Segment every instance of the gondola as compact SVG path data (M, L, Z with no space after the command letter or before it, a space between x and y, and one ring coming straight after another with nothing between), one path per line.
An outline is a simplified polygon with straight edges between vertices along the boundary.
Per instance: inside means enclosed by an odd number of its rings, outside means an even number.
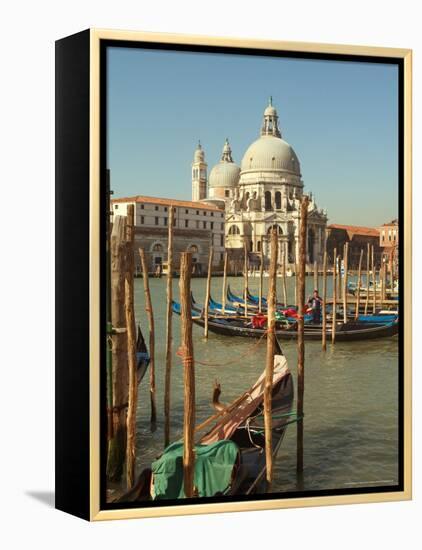
M231 290L230 285L228 285L227 290L226 296L228 301L232 303L235 307L240 308L245 308L245 302L244 297L240 297L234 294ZM252 302L247 296L247 303L248 309L258 311L259 307L259 303ZM262 308L264 311L266 308L263 303Z
M351 320L346 322L340 322L336 323L336 341L355 341L372 339L393 336L398 333L398 320L394 321L379 323L372 323L355 321ZM265 336L265 328L254 328L248 319L234 318L217 318L209 317L208 322L208 330L220 335L260 338ZM291 324L282 324L276 323L276 334L279 339L284 340L293 340L297 339L297 323ZM304 328L304 336L306 340L321 340L322 336L322 326L319 324L305 323ZM194 323L200 326L204 326L204 318L198 315L192 318ZM332 328L329 323L326 330L327 339L331 339Z
M237 296L231 291L230 284L227 289L227 297L228 301L233 303L239 308L245 308L245 302L244 297ZM256 311L259 307L259 297L255 296L250 293L249 289L247 289L247 299L248 309L251 309L251 311ZM277 309L281 311L286 309L291 310L297 309L295 305L287 305L287 306L280 302L277 302ZM261 309L263 312L267 311L267 299L262 296Z
M195 432L198 436L195 448L195 486L198 497L209 497L233 495L248 495L266 492L266 469L263 403L264 396L265 370L252 387L229 405L224 405L219 402L220 386L215 384L213 394L213 404L217 412L196 427ZM183 442L179 441L170 445L159 458L141 473L134 487L115 502L123 503L184 498L183 489ZM272 443L273 459L275 458L282 443L288 424L296 420L292 407L294 394L293 389L293 380L286 361L277 343L278 349L274 358L274 370L272 390Z
M210 296L209 303L209 314L221 315L236 316L240 316L244 314L242 308L236 308L230 305L225 305L223 314L223 306L221 303L217 302ZM191 295L191 306L193 310L201 312L204 311L205 308L199 304L195 299L192 292Z
M137 376L138 382L139 384L144 377L150 362L150 357L148 351L141 329L138 324L137 340L136 347L137 371Z

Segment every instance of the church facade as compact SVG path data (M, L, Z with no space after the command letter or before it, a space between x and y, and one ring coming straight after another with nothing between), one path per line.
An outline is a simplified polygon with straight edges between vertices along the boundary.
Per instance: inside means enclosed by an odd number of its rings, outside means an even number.
M243 156L240 167L234 163L230 145L227 138L224 145L221 160L211 171L207 182L207 168L204 151L200 143L194 154L194 160L192 164L192 199L210 203L225 210L225 246L229 253L243 250L245 242L250 253L254 255L262 253L267 260L270 256L269 245L272 228L277 229L280 259L284 256L289 264L294 264L298 259L300 212L300 204L304 188L299 160L293 148L283 139L279 126L278 114L271 99L264 112L259 138L250 145ZM309 194L307 241L307 263L322 262L326 236L327 212L318 208L312 193Z

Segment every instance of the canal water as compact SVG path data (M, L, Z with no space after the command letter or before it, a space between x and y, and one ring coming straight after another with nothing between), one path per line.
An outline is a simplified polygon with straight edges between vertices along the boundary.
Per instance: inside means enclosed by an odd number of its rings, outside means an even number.
M367 486L394 485L398 483L398 337L357 342L328 344L326 353L322 352L320 342L305 342L304 490L345 489ZM217 366L195 366L197 424L214 412L211 402L213 384L216 379L220 382L222 391L219 401L227 403L239 396L253 384L265 368L265 341L245 356L246 352L254 346L256 340L246 338L221 336L210 333L207 342L203 337L203 330L194 324L193 333L195 358ZM147 466L163 451L163 408L164 390L166 279L150 278L150 285L155 321L156 345L156 383L158 420L156 432L151 433L149 426L150 405L149 394L149 371L140 385L137 415L137 471ZM296 424L290 424L287 429L286 435L275 462L275 477L272 490L278 492L297 491L296 470ZM173 315L173 330L174 334L171 409L171 440L177 439L182 434L183 414L183 369L180 358L175 355L180 343L180 317ZM137 321L141 323L146 340L148 336L142 279L135 279L135 300ZM281 342L296 385L297 363L296 342ZM193 279L191 286L197 303L204 303L206 279ZM212 297L221 302L222 277L212 280ZM242 294L243 278L230 277L228 281L234 293ZM294 277L287 279L289 303L294 303ZM258 279L251 278L249 286L252 293L258 295ZM307 296L313 290L313 277L307 277ZM178 300L179 291L177 278L174 282L174 298ZM277 281L278 300L282 296L281 279ZM237 357L242 357L236 365L231 363ZM331 281L328 281L328 292L331 297ZM266 294L267 280L263 280Z

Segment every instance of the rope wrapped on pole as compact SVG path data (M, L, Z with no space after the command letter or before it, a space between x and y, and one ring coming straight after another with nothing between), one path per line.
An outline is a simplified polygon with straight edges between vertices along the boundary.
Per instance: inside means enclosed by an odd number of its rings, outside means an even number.
M192 266L192 254L184 251L181 255L180 277L179 286L181 309L181 347L183 351L184 383L184 416L183 433L184 447L183 458L184 492L186 497L190 498L194 496L194 443L195 421L195 383L194 360L192 333L192 325L191 304L190 300L191 292L190 285Z

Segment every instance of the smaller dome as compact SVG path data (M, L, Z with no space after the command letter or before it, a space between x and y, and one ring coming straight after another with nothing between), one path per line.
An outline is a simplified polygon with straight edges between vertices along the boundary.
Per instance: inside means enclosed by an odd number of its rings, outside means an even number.
M222 187L226 188L238 186L240 171L240 167L233 163L226 162L221 160L220 163L214 166L210 172L209 177L209 187Z
M220 187L226 188L235 186L238 184L240 171L240 167L233 162L231 148L227 137L226 138L220 162L215 166L212 169L209 176L209 187L213 188Z

